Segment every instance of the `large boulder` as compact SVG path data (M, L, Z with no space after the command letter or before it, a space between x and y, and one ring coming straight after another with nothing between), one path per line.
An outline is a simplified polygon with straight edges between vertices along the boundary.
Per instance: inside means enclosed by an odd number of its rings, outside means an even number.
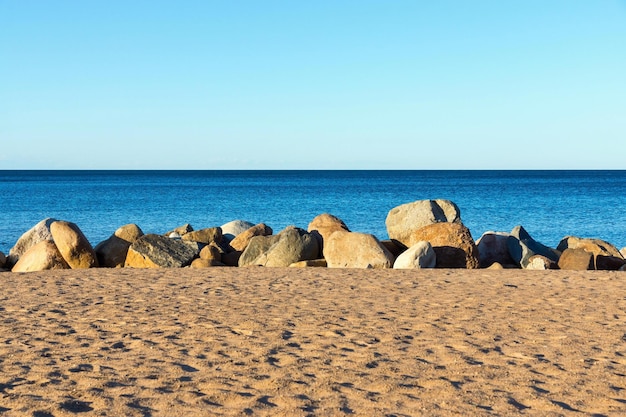
M55 244L65 260L72 269L84 269L98 266L97 256L91 244L77 225L73 223L64 221L55 221L50 226L50 231Z
M50 230L50 225L57 220L50 217L39 222L23 234L18 240L15 245L11 248L7 257L7 266L11 267L19 260L20 256L33 246L39 243L39 242L47 240L52 241L52 236Z
M527 265L524 269L531 270L545 270L558 269L558 264L552 260L549 259L541 255L535 255L530 257Z
M422 242L418 242L397 257L393 266L394 269L411 269L434 268L436 265L436 255L432 245L428 242L424 241Z
M566 248L562 253L558 261L559 268L563 270L594 270L594 257L592 253L580 248L573 249L571 248Z
M394 260L393 255L380 242L376 237L370 234L342 231L336 231L326 240L324 245L323 254L329 268L375 268L379 269L392 267Z
M70 267L60 252L55 243L49 240L43 240L28 249L25 253L21 254L17 263L13 266L12 271L15 272L31 272L47 270L62 269L70 269Z
M154 234L147 234L136 240L129 248L125 266L133 268L160 268L158 267L172 268L188 266L200 253L200 245L196 242L190 241L184 242L178 239L174 239Z
M460 210L454 203L448 200L422 200L398 206L390 210L386 219L386 227L390 239L400 241L409 248L413 244L408 240L413 232L423 227L436 223L442 222L461 223Z
M263 223L260 223L250 228L236 236L230 243L230 247L235 251L243 252L251 241L253 237L258 236L270 236L273 232L271 228Z
M407 241L412 245L420 241L428 241L432 246L436 255L436 268L461 268L474 269L479 267L479 256L477 248L468 228L460 223L435 223L424 227L415 231L408 237Z
M100 242L94 249L98 260L99 266L103 267L114 268L124 267L129 247L139 238L144 235L143 231L135 224L128 224L117 229L114 234L104 241Z
M234 220L221 226L224 242L228 243L234 239L238 235L254 226L254 223L242 220Z
M516 264L509 252L508 243L509 233L488 231L483 234L476 242L479 255L479 263L481 268L486 268L496 262L502 265L512 265Z
M515 226L507 240L509 251L509 253L514 261L524 269L528 266L530 258L535 255L541 255L555 262L558 262L560 256L560 252L554 249L544 245L534 240L522 226Z
M195 231L191 231L186 233L182 235L182 240L192 241L197 242L208 244L212 242L221 243L222 241L222 229L219 227L215 227L213 228L207 228Z
M568 236L563 238L556 249L562 252L568 249L582 249L592 254L594 258L594 263L595 269L602 270L617 270L626 263L626 261L618 249L613 245L605 241L598 239L580 238L572 236Z
M315 217L309 224L307 230L318 240L319 246L323 249L324 240L328 238L333 233L336 231L350 231L343 221L334 215L328 213L324 213Z
M7 259L4 253L2 252L0 252L0 269L2 269L6 266L7 260Z
M257 265L269 267L287 267L292 264L301 261L318 259L320 254L318 242L313 236L304 230L294 227L288 227L275 236L257 236L253 238L239 260L239 266L244 266Z

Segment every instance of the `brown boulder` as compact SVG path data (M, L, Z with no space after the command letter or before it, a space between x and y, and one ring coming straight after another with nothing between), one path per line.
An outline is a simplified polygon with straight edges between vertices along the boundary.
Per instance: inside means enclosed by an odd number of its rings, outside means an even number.
M191 268L198 269L213 267L218 266L223 266L225 265L221 262L217 260L212 260L206 259L198 258L193 260L190 266Z
M327 267L327 263L325 259L314 259L316 260L312 260L300 261L292 264L288 266L290 267L296 268L317 267Z
M436 254L436 268L461 268L474 269L479 267L479 260L478 251L470 232L469 229L460 223L441 222L432 224L421 228L413 232L406 239L411 247L419 241L430 242Z
M573 249L567 248L562 253L559 259L558 264L559 268L563 270L594 270L594 257L592 253L580 248Z
M222 239L222 231L220 227L216 227L212 228L207 228L196 231L191 231L183 235L182 236L182 240L194 241L206 244L213 242L221 243Z
M202 248L199 255L201 260L202 259L209 261L215 261L222 262L222 249L213 242Z
M64 221L56 221L49 225L53 240L62 256L72 269L84 269L98 266L97 256L93 248L87 239L77 225L73 223Z
M566 249L582 249L594 255L594 265L596 270L617 270L626 263L626 261L623 256L617 248L608 242L598 239L581 238L570 236L566 236L558 245L557 250L563 251Z
M380 242L376 237L370 234L342 231L335 232L326 240L323 253L329 268L391 268L395 259L391 253Z
M254 237L244 251L239 261L239 266L253 266L257 265L269 267L287 267L293 263L301 261L318 259L320 254L318 242L313 236L304 230L292 226L285 229L275 236L258 236Z
M260 223L250 228L236 236L230 243L230 247L235 251L239 251L243 252L246 248L250 242L253 237L258 236L269 236L273 233L272 229L268 226L262 223Z
M14 272L31 272L47 270L62 269L70 269L70 267L61 254L54 242L48 240L44 240L31 247L24 253L20 257L18 261L14 266L12 270Z
M399 241L409 248L416 242L409 240L412 233L421 228L428 225L441 222L448 222L461 223L460 210L454 203L448 200L422 200L398 206L390 210L385 221L388 234L390 239Z
M103 267L116 268L123 267L125 263L129 247L134 242L143 235L143 231L135 224L129 224L120 227L115 231L113 235L106 240L99 243L94 249L98 259L99 266Z
M328 238L333 233L336 231L350 231L343 221L335 216L327 213L323 213L315 217L309 224L307 230L318 240L319 246L323 249L324 240Z

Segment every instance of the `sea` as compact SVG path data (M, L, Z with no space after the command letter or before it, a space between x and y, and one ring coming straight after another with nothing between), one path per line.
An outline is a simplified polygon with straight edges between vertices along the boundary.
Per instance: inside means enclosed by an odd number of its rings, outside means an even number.
M433 170L425 171L353 170L294 171L278 170L126 171L0 170L0 251L6 254L21 235L41 220L49 217L76 223L94 246L111 235L120 226L134 222L146 233L162 234L176 227L189 223L195 229L219 226L235 219L268 224L276 233L291 224L304 229L317 214L330 213L342 219L352 231L370 233L383 240L388 238L385 222L388 212L398 205L424 199L448 199L459 205L462 220L476 240L486 231L510 232L516 225L522 225L534 239L554 248L565 235L603 239L620 248L626 246L626 170L575 171L551 170L512 171L508 170Z

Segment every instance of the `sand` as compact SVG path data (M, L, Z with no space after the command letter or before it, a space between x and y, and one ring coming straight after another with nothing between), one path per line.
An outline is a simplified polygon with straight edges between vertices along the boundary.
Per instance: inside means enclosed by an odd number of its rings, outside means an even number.
M608 272L449 270L398 271L253 268L53 271L23 274L0 273L0 416L172 416L181 415L356 416L589 415L626 415L626 273Z

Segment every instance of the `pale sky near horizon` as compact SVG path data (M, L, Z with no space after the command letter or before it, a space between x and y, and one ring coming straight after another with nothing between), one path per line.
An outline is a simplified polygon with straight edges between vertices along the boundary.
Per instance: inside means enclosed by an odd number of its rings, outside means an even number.
M326 1L68 1L0 0L0 169L626 169L626 0Z

